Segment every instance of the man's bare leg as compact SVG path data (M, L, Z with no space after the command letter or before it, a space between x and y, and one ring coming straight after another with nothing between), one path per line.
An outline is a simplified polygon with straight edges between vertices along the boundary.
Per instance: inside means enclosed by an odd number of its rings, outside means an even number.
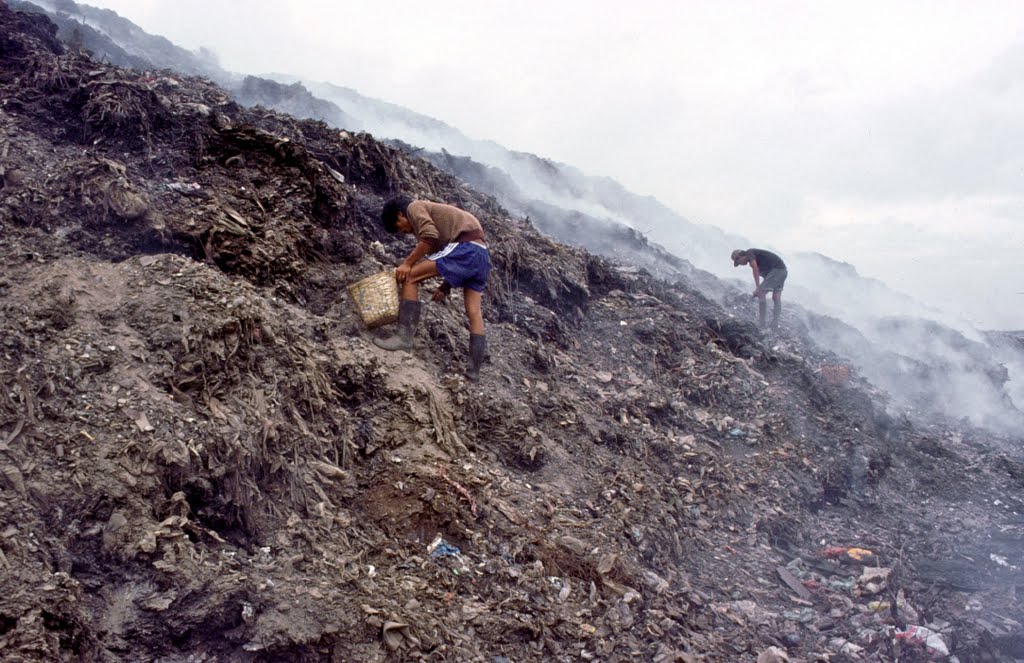
M404 283L400 283L401 293L400 300L407 301L418 301L418 291L420 282L439 275L436 265L434 261L424 259L415 265L413 267Z
M485 332L485 327L482 312L482 293L468 288L464 288L464 305L469 324L470 333L483 335Z

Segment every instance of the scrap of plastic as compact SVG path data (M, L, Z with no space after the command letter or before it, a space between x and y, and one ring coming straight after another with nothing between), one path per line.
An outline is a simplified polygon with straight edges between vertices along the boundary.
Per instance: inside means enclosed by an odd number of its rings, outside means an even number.
M875 554L871 551L867 549L856 547L850 547L846 552L847 557L855 561L866 564L873 564L875 560Z
M802 609L788 610L783 613L783 617L788 620L803 623L808 623L814 620L815 616L815 612L813 608L800 608Z
M171 182L164 185L166 189L181 192L190 192L202 190L202 185L194 182L190 183Z
M949 650L941 634L928 628L914 625L909 625L906 630L896 632L894 637L898 640L902 640L912 644L923 644L929 652L943 656L949 656Z
M450 544L438 535L427 548L428 553L435 558L441 558L460 555L462 553L459 548Z
M830 546L820 550L819 554L824 557L834 559L838 559L841 563L854 564L862 564L870 566L877 564L877 558L874 552L868 549L858 547Z

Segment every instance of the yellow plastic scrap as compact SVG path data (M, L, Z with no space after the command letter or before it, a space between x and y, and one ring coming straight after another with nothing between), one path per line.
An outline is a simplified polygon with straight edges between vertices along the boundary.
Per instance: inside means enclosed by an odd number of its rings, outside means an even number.
M874 553L868 549L853 547L846 549L846 556L857 562L866 563L873 561L875 557Z

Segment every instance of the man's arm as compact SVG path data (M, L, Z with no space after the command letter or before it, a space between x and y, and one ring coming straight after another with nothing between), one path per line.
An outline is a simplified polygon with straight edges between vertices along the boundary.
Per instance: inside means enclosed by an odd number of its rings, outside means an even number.
M432 246L428 241L420 240L416 246L406 259L396 269L396 279L400 284L404 283L413 266L418 262L431 250Z
M408 217L413 227L413 233L420 242L425 241L429 243L433 251L437 251L444 247L439 244L439 232L432 218L420 202L418 201L411 204L408 209Z
M758 265L756 259L752 258L749 261L752 271L755 284L755 288L754 295L756 296L760 289L760 275Z

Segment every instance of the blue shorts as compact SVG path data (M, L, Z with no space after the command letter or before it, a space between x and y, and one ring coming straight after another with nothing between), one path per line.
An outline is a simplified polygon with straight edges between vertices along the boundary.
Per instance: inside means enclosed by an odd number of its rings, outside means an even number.
M436 254L425 256L435 262L438 272L452 287L463 288L468 288L482 293L486 286L487 279L492 266L489 259L489 252L483 245L472 242L450 244Z

